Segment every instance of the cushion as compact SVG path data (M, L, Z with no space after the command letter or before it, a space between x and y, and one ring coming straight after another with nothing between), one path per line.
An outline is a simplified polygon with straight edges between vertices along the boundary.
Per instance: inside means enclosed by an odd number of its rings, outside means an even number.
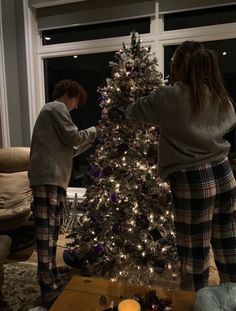
M224 283L226 284L221 284L217 286L213 286L205 287L197 291L196 294L194 309L196 311L231 311L236 310L236 283Z
M20 206L16 206L15 208L9 209L0 209L0 223L3 222L4 222L4 231L9 227L6 226L5 225L9 220L14 222L20 219L22 225L22 219L28 219L30 215L31 209L30 204L23 204ZM3 225L1 224L0 232L1 232L3 228L2 227ZM16 227L15 225L12 227Z
M10 147L8 148L0 148L0 172L10 173L11 172L26 171L28 168L30 149L29 147Z
M10 173L0 173L0 228L0 232L4 232L18 227L28 220L30 216L31 212L31 203L32 195L26 171L22 172Z
M27 170L22 172L10 173L0 173L0 211L3 217L4 210L17 209L24 209L28 205L30 206L32 195L31 188L30 190ZM6 213L15 213L12 211L6 211Z

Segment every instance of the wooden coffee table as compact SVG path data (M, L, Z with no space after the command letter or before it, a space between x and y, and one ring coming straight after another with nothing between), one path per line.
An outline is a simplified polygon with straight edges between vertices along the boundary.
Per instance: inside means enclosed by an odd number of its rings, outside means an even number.
M50 310L51 311L101 311L110 307L113 301L115 306L124 297L132 296L135 294L139 294L143 295L151 288L130 285L129 283L123 282L115 282L105 279L89 277L74 276L69 282L63 291L54 303ZM175 311L188 311L193 310L194 296L193 292L178 290L171 290L158 287L153 287L152 290L156 290L158 296L162 298L172 298L172 309ZM104 305L100 305L101 296L105 296L106 304Z

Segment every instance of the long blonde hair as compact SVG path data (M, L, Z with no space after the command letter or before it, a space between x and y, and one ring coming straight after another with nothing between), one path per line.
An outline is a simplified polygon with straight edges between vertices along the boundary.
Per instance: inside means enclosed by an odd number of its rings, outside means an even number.
M203 111L204 95L204 90L205 86L208 86L212 98L212 102L218 104L221 112L227 112L229 109L229 101L230 97L225 88L223 79L219 67L217 58L215 52L204 47L200 42L194 41L186 41L179 45L174 54L171 67L172 83L180 81L186 84L190 89L191 94L193 97L194 104L193 111L195 116L198 116Z

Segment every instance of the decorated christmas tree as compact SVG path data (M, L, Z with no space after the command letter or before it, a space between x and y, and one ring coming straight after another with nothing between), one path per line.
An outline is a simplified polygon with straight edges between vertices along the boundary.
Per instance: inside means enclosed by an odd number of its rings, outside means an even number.
M157 57L151 52L149 47L142 47L139 34L132 32L130 47L123 44L123 48L115 54L114 61L110 62L111 72L111 78L107 79L105 87L99 89L102 114L99 126L99 143L94 154L89 160L92 185L87 188L85 200L82 205L83 213L74 223L71 233L68 235L77 266L81 268L81 274L106 276L118 279L128 279L133 282L144 283L157 280L160 274L167 273L173 280L176 276L178 263L176 250L171 195L168 185L159 178L157 166L158 156L159 129L141 124L135 124L126 118L125 112L128 105L138 97L147 94L163 83L162 76L158 69Z

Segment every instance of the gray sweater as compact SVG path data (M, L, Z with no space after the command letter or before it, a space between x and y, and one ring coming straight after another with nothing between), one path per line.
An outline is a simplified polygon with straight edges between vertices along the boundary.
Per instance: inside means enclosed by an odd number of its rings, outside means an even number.
M79 130L73 122L65 104L57 101L45 104L36 121L32 137L28 174L30 182L30 186L42 185L46 184L60 186L66 190L68 186L71 174L73 156L81 153L89 148L96 137L96 127L91 127L84 130Z
M193 104L188 87L182 83L178 82L173 86L162 86L152 92L146 97L139 98L137 102L128 106L126 113L129 118L156 126L159 124L161 131L159 146L159 172L162 179L167 179L168 175L182 169L215 161L227 156L231 145L223 137L236 123L236 119L234 109L232 103L230 103L230 112L226 115L222 115L217 104L212 103L210 94L206 86L205 93L204 111L203 115L196 120L192 116L192 109Z

